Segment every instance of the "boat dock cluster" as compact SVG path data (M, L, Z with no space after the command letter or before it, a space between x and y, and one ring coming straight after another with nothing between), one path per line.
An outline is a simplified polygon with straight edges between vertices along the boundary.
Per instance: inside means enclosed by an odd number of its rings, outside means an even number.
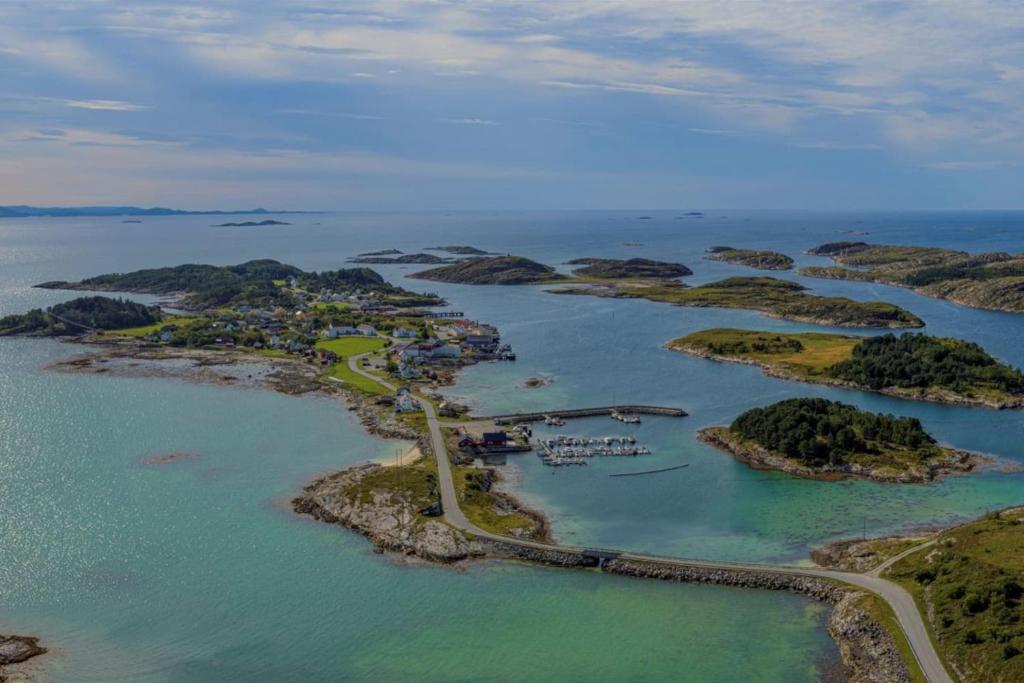
M580 437L558 435L550 438L537 440L538 454L544 464L550 466L583 465L587 464L587 459L593 457L632 457L651 454L650 448L637 444L633 436Z

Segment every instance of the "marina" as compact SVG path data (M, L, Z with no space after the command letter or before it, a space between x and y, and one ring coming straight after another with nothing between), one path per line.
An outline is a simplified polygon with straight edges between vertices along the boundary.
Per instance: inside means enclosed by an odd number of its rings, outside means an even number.
M583 465L587 464L587 459L595 457L634 457L652 454L648 447L636 443L635 437L628 436L581 437L562 435L552 437L536 441L538 455L546 466Z

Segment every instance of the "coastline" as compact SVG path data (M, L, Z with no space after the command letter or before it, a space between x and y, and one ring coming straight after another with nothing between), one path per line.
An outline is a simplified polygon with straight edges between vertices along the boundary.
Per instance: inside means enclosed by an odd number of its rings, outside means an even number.
M905 389L896 387L889 387L877 390L851 382L827 377L817 378L810 378L761 361L724 354L717 354L705 349L686 344L676 344L672 340L661 345L666 349L718 362L749 365L761 368L764 374L769 377L850 390L855 390L880 394L908 401L919 401L966 407L982 407L997 410L1024 409L1024 396L997 401L989 399L968 397L947 392Z
M39 638L30 636L12 635L0 635L0 683L29 683L35 679L31 671L26 670L30 665L25 665L25 663L48 652L47 648L39 645Z

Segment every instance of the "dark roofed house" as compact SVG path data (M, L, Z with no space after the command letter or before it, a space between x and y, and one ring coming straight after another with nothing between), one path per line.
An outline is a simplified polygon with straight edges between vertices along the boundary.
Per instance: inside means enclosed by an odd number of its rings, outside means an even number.
M503 431L483 433L483 445L486 447L503 447L507 445L508 441L508 434Z

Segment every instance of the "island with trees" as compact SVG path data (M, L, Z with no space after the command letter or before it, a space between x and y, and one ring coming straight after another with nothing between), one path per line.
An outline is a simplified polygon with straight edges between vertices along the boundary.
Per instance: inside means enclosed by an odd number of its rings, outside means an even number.
M826 267L807 267L800 270L800 274L812 277L874 282L909 288L921 294L948 300L965 306L1024 314L1024 254L997 252L976 254L933 247L874 245L863 242L842 241L824 244L809 250L809 254L829 257L838 265Z
M568 261L566 265L584 266L573 271L576 277L604 279L670 279L692 275L692 270L686 266L679 263L659 261L643 258L620 259L604 258L579 258Z
M377 254L361 255L348 260L351 262L365 264L441 264L449 262L449 260L432 254L420 253L413 254L391 255L383 255Z
M709 260L725 262L737 265L741 265L757 269L778 271L792 269L794 262L792 258L779 252L763 250L739 249L727 246L713 246L708 249L705 258Z
M841 297L824 297L811 294L800 283L769 277L733 277L699 286L689 287L677 281L662 280L647 282L625 281L591 284L587 283L551 290L555 293L623 298L639 298L691 307L717 307L756 310L774 317L827 326L876 328L903 328L922 327L925 323L912 313L894 304L878 301L856 301Z
M882 393L900 398L969 406L981 406L999 409L1024 408L1024 373L1000 362L975 343L920 334L886 335L866 338L826 333L780 333L733 329L708 329L676 339L666 345L669 349L716 360L759 365L769 376Z
M445 246L437 246L425 248L431 251L441 251L456 255L471 256L484 256L489 254L490 252L468 245L447 245Z
M492 285L518 285L550 283L567 279L567 276L557 273L554 268L523 257L513 256L498 256L470 259L415 273L411 277L420 279L459 284Z
M928 483L948 474L971 472L984 461L977 454L940 446L915 418L899 417L862 411L853 406L820 398L795 398L781 401L766 407L749 410L739 416L728 427L707 427L697 433L701 440L733 455L738 459L756 469L776 470L806 478L829 480L857 477L888 483Z
M272 219L266 219L258 221L227 222L210 226L213 227L253 227L276 226L292 225L290 223Z
M159 308L131 301L100 296L78 298L43 309L33 309L23 314L10 315L0 319L0 336L24 335L29 336L77 336L88 332L129 328L157 323L163 318Z
M279 306L293 307L299 304L292 290L281 285L293 282L305 291L314 291L342 289L354 293L374 293L390 304L409 307L439 305L442 301L438 296L413 293L388 283L376 272L367 268L355 268L316 272L306 272L296 267L266 258L231 266L192 264L94 276L77 282L51 281L36 285L41 288L95 291L109 291L178 296L177 307L192 310L244 305L273 308Z

